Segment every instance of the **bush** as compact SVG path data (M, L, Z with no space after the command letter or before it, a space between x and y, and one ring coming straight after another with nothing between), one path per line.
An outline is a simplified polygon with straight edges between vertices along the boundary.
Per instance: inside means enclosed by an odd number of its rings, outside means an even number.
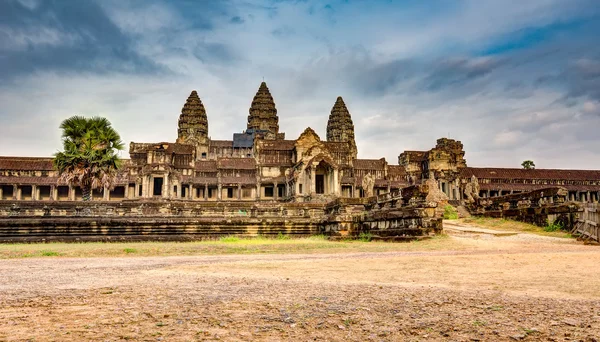
M372 241L373 237L374 236L370 233L366 232L361 232L359 235L359 241L366 242L368 242Z
M458 214L455 208L451 205L446 205L444 208L443 218L446 219L458 219Z
M547 223L545 227L542 229L546 232L554 232L562 230L564 228L562 223L558 221L555 221L551 223Z

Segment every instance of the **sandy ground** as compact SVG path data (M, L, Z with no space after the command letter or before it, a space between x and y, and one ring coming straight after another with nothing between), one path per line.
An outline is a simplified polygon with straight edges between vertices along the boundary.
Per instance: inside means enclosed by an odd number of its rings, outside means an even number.
M105 258L35 258L0 261L0 341L183 341L206 340L242 341L513 341L599 341L600 330L600 247L583 245L571 240L520 235L507 237L464 235L450 237L456 249L412 252L198 256Z

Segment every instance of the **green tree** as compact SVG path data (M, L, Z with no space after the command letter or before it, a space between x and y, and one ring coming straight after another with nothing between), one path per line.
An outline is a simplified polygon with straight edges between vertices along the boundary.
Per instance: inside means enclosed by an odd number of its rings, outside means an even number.
M535 169L535 165L533 161L529 160L526 160L522 162L521 166L525 169Z
M91 190L99 188L111 188L121 163L116 152L125 148L119 135L106 118L99 117L87 118L79 116L73 116L63 121L60 126L62 130L63 151L57 152L54 156L53 164L59 173L59 180L68 184L81 187L84 201L91 201Z

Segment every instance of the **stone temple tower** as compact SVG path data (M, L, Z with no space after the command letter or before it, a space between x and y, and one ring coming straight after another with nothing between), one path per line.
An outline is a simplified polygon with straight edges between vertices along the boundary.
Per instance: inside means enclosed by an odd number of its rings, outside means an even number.
M247 127L248 130L254 130L257 132L268 132L275 136L279 134L279 129L277 111L273 98L265 82L262 82L252 102L249 112Z
M206 158L208 150L208 122L205 108L196 91L194 89L189 96L181 111L178 124L178 137L176 142L181 144L196 145L196 159Z
M357 156L357 149L355 141L354 126L349 112L342 98L343 97L338 97L331 111L327 125L327 141L336 142L349 142L351 151L355 160Z

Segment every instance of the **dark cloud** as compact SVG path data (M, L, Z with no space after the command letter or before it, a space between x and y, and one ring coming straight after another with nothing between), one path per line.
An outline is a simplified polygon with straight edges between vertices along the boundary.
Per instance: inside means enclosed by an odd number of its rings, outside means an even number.
M36 7L26 7L20 1L0 1L0 65L0 78L7 80L25 74L40 70L97 72L101 73L113 71L135 73L154 73L165 69L150 60L138 54L132 47L132 42L108 17L102 8L92 1L60 0L40 1Z
M432 65L433 68L429 75L422 80L422 88L428 91L439 91L449 87L461 86L487 75L502 65L502 60L490 57L488 58L458 58L442 60L436 65Z

